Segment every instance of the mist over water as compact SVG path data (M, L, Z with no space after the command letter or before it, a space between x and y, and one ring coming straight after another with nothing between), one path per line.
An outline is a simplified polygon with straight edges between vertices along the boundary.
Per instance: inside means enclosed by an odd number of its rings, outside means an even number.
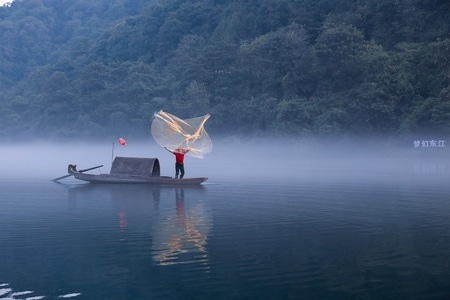
M0 167L0 231L0 299L23 299L25 291L30 299L55 299L71 297L77 299L245 299L325 299L420 299L414 296L423 293L425 299L448 299L449 256L448 183L450 168L448 148L414 148L412 144L396 145L380 142L352 142L272 140L213 140L214 149L201 160L187 156L185 160L186 177L206 176L210 179L199 187L164 187L141 185L98 185L85 183L69 177L56 184L50 180L67 174L67 164L74 164L83 169L103 164L104 168L93 170L88 173L109 173L112 156L157 157L160 161L162 175L174 176L174 156L150 140L136 142L128 138L126 147L111 143L34 143L18 145L1 145Z
M414 149L412 144L397 145L393 146L386 143L357 141L349 142L319 142L315 141L269 140L260 139L252 141L221 140L215 141L213 151L201 159L186 156L185 163L186 173L185 177L208 177L212 182L226 179L267 180L273 178L290 180L309 179L345 180L346 178L361 179L374 179L388 176L427 176L431 179L441 177L449 172L450 158L448 148L422 149ZM160 160L161 174L167 176L174 176L174 156L150 140L146 142L129 140L126 146L121 146L117 142L113 143L36 143L13 145L1 145L0 168L0 179L33 178L52 179L66 174L68 164L78 164L78 170L103 165L101 169L90 171L92 173L109 173L113 156L146 157L155 157Z

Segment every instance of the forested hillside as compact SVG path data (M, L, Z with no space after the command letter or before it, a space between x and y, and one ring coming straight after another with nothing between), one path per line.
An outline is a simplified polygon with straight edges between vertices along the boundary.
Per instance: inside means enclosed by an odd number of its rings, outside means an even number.
M234 0L202 0L198 1L162 0L16 0L9 6L0 7L0 132L4 138L26 138L33 136L52 138L108 138L119 135L148 135L153 113L162 109L186 119L208 113L212 115L206 126L210 133L259 135L332 136L355 135L376 136L380 135L405 136L432 133L450 135L450 2L446 0Z

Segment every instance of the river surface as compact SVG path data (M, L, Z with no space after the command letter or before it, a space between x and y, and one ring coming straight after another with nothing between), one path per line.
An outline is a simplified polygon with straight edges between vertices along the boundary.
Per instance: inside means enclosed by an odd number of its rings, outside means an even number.
M355 168L314 169L285 176L250 176L252 168L243 168L240 176L212 177L202 186L181 188L135 185L104 185L84 184L69 178L58 184L46 178L0 178L0 299L206 299L450 299L450 170L447 163L414 160L395 167L388 164L376 169Z

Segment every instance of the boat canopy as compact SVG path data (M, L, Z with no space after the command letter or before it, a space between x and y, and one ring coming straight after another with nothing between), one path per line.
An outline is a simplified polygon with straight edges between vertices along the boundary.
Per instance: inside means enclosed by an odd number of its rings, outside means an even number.
M125 157L115 157L111 169L110 174L131 175L145 176L147 177L160 176L160 166L158 158L147 158Z

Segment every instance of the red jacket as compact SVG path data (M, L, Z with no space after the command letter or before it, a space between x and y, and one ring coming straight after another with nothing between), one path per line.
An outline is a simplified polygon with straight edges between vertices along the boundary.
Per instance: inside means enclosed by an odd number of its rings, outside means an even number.
M175 155L176 159L176 163L181 164L183 164L184 160L185 153L184 155L184 153L174 152L172 153Z

